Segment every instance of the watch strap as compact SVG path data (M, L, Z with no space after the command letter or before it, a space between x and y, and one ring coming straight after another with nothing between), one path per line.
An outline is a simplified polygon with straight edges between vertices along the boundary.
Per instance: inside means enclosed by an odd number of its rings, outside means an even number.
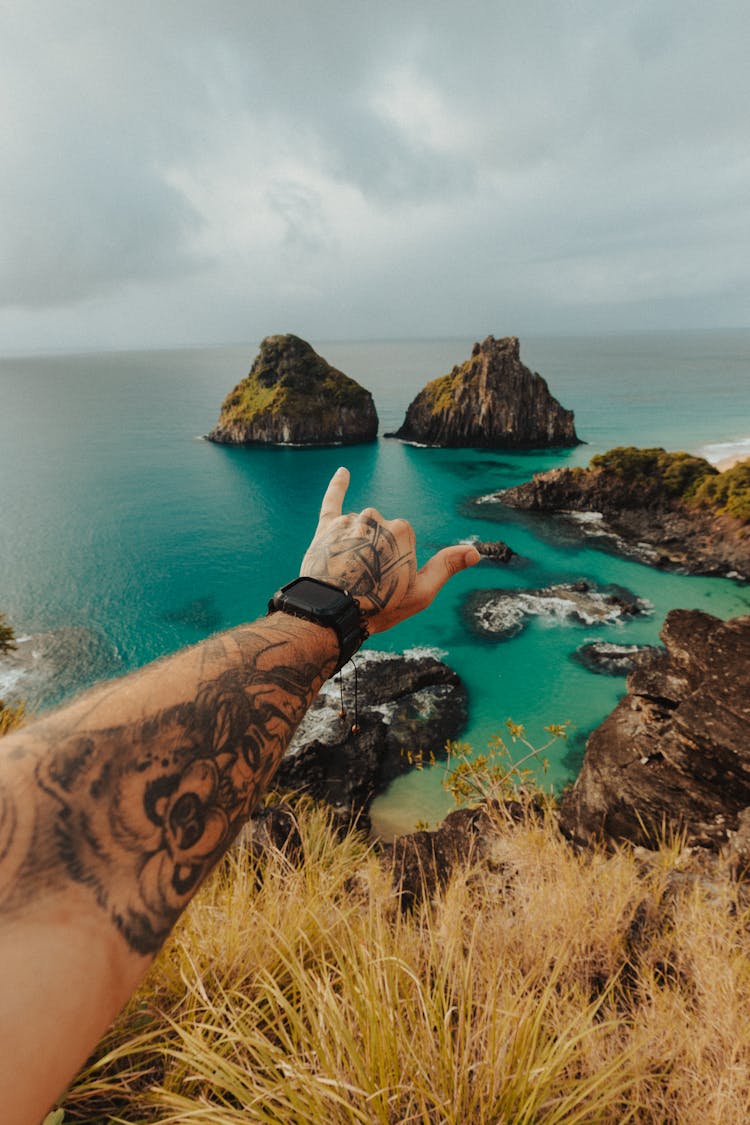
M369 634L358 600L345 589L319 579L302 577L290 582L275 593L268 603L268 612L283 612L334 629L339 645L339 658L334 672L339 671L359 649ZM338 605L318 611L297 595L296 588L311 583L328 591L334 591L339 596Z

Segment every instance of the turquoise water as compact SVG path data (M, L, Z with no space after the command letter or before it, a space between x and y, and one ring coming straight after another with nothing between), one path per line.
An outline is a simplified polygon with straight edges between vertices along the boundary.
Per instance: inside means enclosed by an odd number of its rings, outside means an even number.
M388 516L405 515L415 525L421 561L441 546L466 538L505 539L523 559L509 569L483 564L456 578L427 612L378 639L378 647L394 650L423 645L441 650L470 690L470 720L464 737L480 750L510 716L539 741L545 723L571 721L569 744L553 752L549 780L558 786L575 774L586 734L607 714L625 687L622 680L592 674L570 659L577 646L591 639L652 643L669 608L696 607L724 616L750 612L750 590L733 582L670 575L603 553L551 522L472 501L558 464L585 464L593 453L617 444L657 444L694 451L722 443L742 443L750 434L750 332L521 341L522 360L543 374L564 405L575 409L578 432L588 444L568 452L515 454L413 448L391 440L344 450L232 449L200 440L216 420L222 398L248 369L258 345L197 350L26 357L0 359L0 605L20 635L52 634L71 646L66 670L31 700L41 709L100 676L120 673L263 612L270 591L293 576L315 526L318 504L331 473L344 462L353 474L347 509L373 504ZM478 587L537 587L581 579L624 585L654 605L650 616L596 629L537 618L513 640L492 643L474 636L462 608L467 595ZM410 399L425 382L468 357L473 340L314 344L325 357L373 391L383 433L398 426ZM417 819L435 820L449 805L436 771L401 778L375 806L382 830L409 828ZM24 692L23 678L11 682L0 667L0 695Z

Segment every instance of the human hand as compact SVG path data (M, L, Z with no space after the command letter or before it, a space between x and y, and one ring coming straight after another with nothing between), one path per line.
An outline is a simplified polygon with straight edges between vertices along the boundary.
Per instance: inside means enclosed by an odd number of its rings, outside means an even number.
M348 470L340 467L331 480L322 502L318 526L314 538L303 559L300 571L301 576L318 578L346 589L358 600L371 634L384 631L425 608L451 576L478 562L480 557L475 548L459 545L447 547L437 553L417 571L414 530L405 519L386 520L375 508L365 508L359 513L342 514L343 503L350 479Z

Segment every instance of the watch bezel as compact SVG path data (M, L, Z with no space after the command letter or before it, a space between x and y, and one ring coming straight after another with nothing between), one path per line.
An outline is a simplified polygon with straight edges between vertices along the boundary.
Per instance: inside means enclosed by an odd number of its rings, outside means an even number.
M339 659L335 671L339 671L359 649L369 634L357 599L346 589L313 577L300 576L279 589L270 600L268 607L269 612L280 611L331 628L336 632L339 643ZM316 602L313 595L315 591L325 591L330 604ZM330 601L332 593L335 599Z

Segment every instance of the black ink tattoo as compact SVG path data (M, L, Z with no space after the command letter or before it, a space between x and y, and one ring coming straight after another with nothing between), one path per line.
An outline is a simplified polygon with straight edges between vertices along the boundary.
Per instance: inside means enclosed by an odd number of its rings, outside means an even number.
M0 790L0 876L8 875L8 893L4 902L0 883L0 907L11 908L19 901L19 882L51 884L61 873L90 888L134 951L145 955L156 951L202 880L234 838L278 766L293 733L324 678L319 665L294 660L288 643L295 635L280 629L269 642L268 630L256 634L251 658L238 667L222 649L222 637L205 643L214 649L202 664L229 667L200 686L195 698L155 712L139 722L101 730L75 730L35 757L36 803L52 802L52 837L45 848L38 843L40 817L29 801L25 819L19 812L24 803L12 798L10 789ZM44 872L35 871L44 857Z
M313 542L305 557L302 571L309 576L335 582L345 588L358 599L364 613L371 617L386 608L400 587L408 586L413 578L414 567L413 554L409 552L400 553L395 537L375 519L366 517L359 520L356 530L343 531L339 525Z

